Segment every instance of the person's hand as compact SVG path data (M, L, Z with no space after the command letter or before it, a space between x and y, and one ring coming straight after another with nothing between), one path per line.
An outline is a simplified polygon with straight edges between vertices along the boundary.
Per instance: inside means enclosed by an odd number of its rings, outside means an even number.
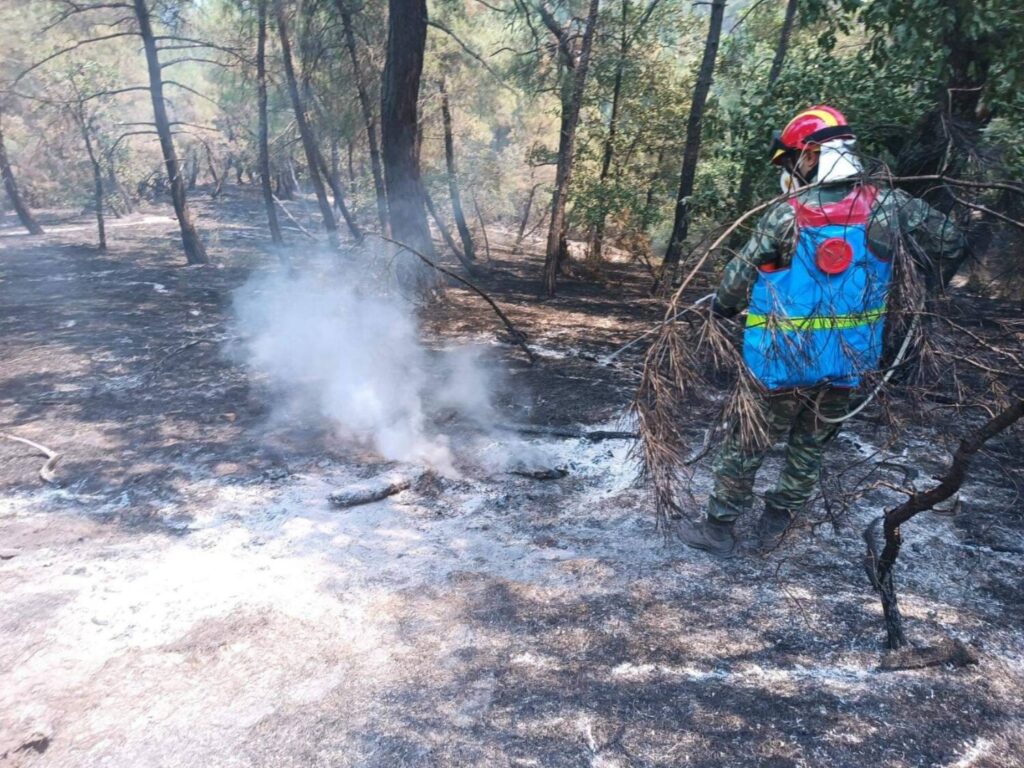
M740 308L728 307L719 302L717 296L712 302L711 310L714 316L724 319L731 319L740 313Z

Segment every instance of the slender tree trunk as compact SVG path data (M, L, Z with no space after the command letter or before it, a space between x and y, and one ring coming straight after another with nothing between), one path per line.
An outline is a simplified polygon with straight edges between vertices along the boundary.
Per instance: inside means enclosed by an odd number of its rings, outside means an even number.
M335 205L341 213L347 225L354 240L358 243L362 242L364 236L354 217L345 203L343 190L339 178L327 166L326 161L317 147L316 154L319 171L327 182L332 192Z
M625 65L629 47L629 39L627 33L627 21L629 9L629 0L622 0L621 20L622 28L621 32L619 58L616 65L609 122L603 152L601 169L599 175L599 188L603 189L609 175L614 153L615 142L617 135L617 128L621 91ZM607 212L602 204L599 217L592 230L588 255L588 261L591 267L595 268L601 263Z
M473 264L467 259L465 255L458 246L445 223L440 216L436 207L428 190L424 189L424 201L429 215L433 218L438 229L445 243L467 270L471 274L473 271Z
M553 195L544 269L544 289L548 296L554 296L559 268L567 257L566 242L566 205L571 178L575 139L599 7L599 0L590 0L586 27L581 44L579 56L572 69L572 78L567 71L564 76L562 92L562 115L555 184Z
M7 196L21 223L31 235L43 235L43 230L35 220L30 211L23 201L17 186L14 174L7 155L2 127L2 114L0 114L0 174L2 174L4 186Z
M309 178L316 196L324 227L332 241L336 239L337 226L331 205L318 170L318 150L306 114L295 73L283 0L275 0L276 19L282 50L282 56L287 84L300 137L309 171Z
M527 199L525 203L516 238L511 251L513 255L517 253L521 245L531 212L536 191L541 186L539 183L533 185L529 191Z
M647 191L645 196L644 215L644 222L649 222L654 208L654 200L657 184L661 176L661 169L664 159L665 149L659 149L654 169L649 179Z
M794 26L798 7L798 0L788 0L783 23L768 77L768 85L769 89L773 88L781 73L788 50L789 43Z
M788 50L790 38L795 24L798 0L788 0L783 23L768 77L767 88L770 95L781 73ZM749 146L746 132L744 132L743 144L748 146L744 160L739 189L737 195L737 206L740 211L746 211L751 204L753 180L755 171L755 165L751 158L754 148Z
M347 170L349 179L350 191L350 196L355 199L357 192L357 182L354 164L354 149L353 142L350 137L347 142Z
M184 251L189 264L200 264L208 262L207 254L192 221L187 201L185 186L174 145L173 138L163 93L163 83L161 66L146 0L134 0L134 8L146 55L154 119L165 164L175 213L179 223Z
M707 38L689 115L675 216L672 233L662 266L662 279L668 278L680 261L683 245L688 232L690 211L689 199L693 192L695 174L699 156L703 114L712 81L726 3L726 0L713 0Z
M474 208L480 228L485 247L485 252L488 263L491 261L491 252L489 244L489 239L484 219L475 194L475 192L472 196Z
M376 197L378 216L382 233L388 233L388 204L386 192L373 108L362 75L357 53L355 38L352 25L352 15L346 4L346 0L335 0L342 22L345 42L352 63L353 75L367 135L370 159Z
M79 103L75 119L79 127L93 172L94 186L94 198L95 212L97 223L98 245L99 251L107 251L107 244L105 231L104 208L104 192L102 168L96 155L93 146L87 119Z
M283 240L272 189L269 156L269 139L268 102L266 78L266 53L267 0L258 0L257 6L258 22L258 31L256 61L257 69L257 91L259 122L258 136L259 150L258 157L262 194L272 240L273 244L283 244Z
M387 51L382 90L382 156L392 237L431 257L434 251L427 224L423 187L420 176L417 108L427 32L427 15L426 0L389 0L389 17ZM420 288L427 288L428 277L424 267L415 264L415 281Z
M194 148L189 151L188 158L188 179L187 190L192 191L196 188L199 171L199 164L198 153Z
M447 175L453 215L463 246L463 252L466 260L470 262L475 261L475 247L463 210L458 182L454 145L451 110L448 93L445 86L445 81L443 77L438 82L440 92Z

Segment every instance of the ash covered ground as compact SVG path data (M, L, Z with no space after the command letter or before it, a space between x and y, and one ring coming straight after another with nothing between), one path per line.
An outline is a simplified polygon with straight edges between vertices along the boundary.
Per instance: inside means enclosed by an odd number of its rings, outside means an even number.
M197 201L215 265L183 268L173 220L157 212L112 223L110 254L80 244L91 234L83 217L33 239L0 230L1 429L60 451L56 488L37 476L43 458L19 442L0 443L0 766L109 766L1015 766L1024 761L1023 510L1014 488L1022 478L1000 460L1021 455L1020 435L1001 437L974 470L955 515L922 514L906 527L899 576L907 631L922 646L956 637L975 651L978 664L886 671L880 609L861 568L863 526L894 498L878 490L832 523L819 504L777 553L722 562L683 549L655 532L648 491L636 483L627 441L528 435L453 420L436 426L454 447L455 473L419 475L409 489L374 504L336 510L327 496L362 480L415 470L340 437L322 420L280 417L268 387L232 355L232 292L272 261L254 197L230 187L225 200ZM650 326L659 314L642 267L619 265L609 271L610 286L569 282L554 302L537 299L539 261L496 249L479 279L542 354L529 367L483 304L457 287L422 319L430 359L441 360L456 344L479 343L501 379L494 408L503 424L617 430L636 381L631 358L616 369L592 361ZM939 472L958 436L918 430L893 443L869 414L844 432L828 456L833 479L884 458ZM481 459L513 446L566 476L538 481ZM700 467L688 505L696 515L708 487L708 467ZM699 438L707 417L697 412L688 427ZM779 464L774 456L763 471L762 488ZM305 246L293 231L296 259Z

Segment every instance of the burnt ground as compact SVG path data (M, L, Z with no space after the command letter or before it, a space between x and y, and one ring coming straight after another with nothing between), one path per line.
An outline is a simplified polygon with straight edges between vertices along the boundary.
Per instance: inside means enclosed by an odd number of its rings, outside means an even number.
M462 478L428 478L386 501L342 511L329 507L327 493L396 466L334 435L328 425L275 420L269 390L231 357L231 291L273 261L250 191L231 187L221 199L195 201L214 265L183 268L173 223L162 209L114 223L109 254L95 252L88 218L76 218L39 239L0 230L0 428L60 451L56 488L39 480L40 458L24 445L0 439L0 766L108 766L1017 766L1024 760L1021 566L1024 561L1024 511L1014 488L1020 481L1020 436L1002 437L972 474L956 514L923 514L906 527L899 574L908 632L921 646L957 638L977 652L978 664L886 672L880 610L860 567L862 528L891 497L878 490L831 525L818 506L776 554L720 562L665 542L655 531L647 491L635 484L626 442L532 438L568 476L547 482L465 466ZM479 278L542 354L532 367L513 346L492 343L502 332L485 306L458 288L423 319L428 344L439 352L455 340L485 343L504 377L497 403L508 422L609 428L618 423L636 380L629 366L603 367L592 360L649 327L658 314L641 267L614 266L607 286L569 281L554 302L537 299L538 258L495 250L495 260ZM956 436L920 429L892 443L869 415L846 430L829 455L829 476L840 479L884 457L939 471ZM694 514L707 491L708 469L700 467L694 480ZM453 425L453 446L474 436ZM776 457L767 462L761 486L770 481ZM296 259L307 246L292 232Z

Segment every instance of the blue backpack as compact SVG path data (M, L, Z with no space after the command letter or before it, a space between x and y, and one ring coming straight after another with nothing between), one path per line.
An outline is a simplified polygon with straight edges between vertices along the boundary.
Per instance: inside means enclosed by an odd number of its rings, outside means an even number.
M769 391L821 385L856 387L864 374L876 370L882 351L882 338L892 263L875 256L868 248L866 229L878 191L871 186L857 186L845 199L819 207L809 206L794 199L789 201L796 214L797 243L790 267L762 266L752 290L745 331L743 353L748 368Z

